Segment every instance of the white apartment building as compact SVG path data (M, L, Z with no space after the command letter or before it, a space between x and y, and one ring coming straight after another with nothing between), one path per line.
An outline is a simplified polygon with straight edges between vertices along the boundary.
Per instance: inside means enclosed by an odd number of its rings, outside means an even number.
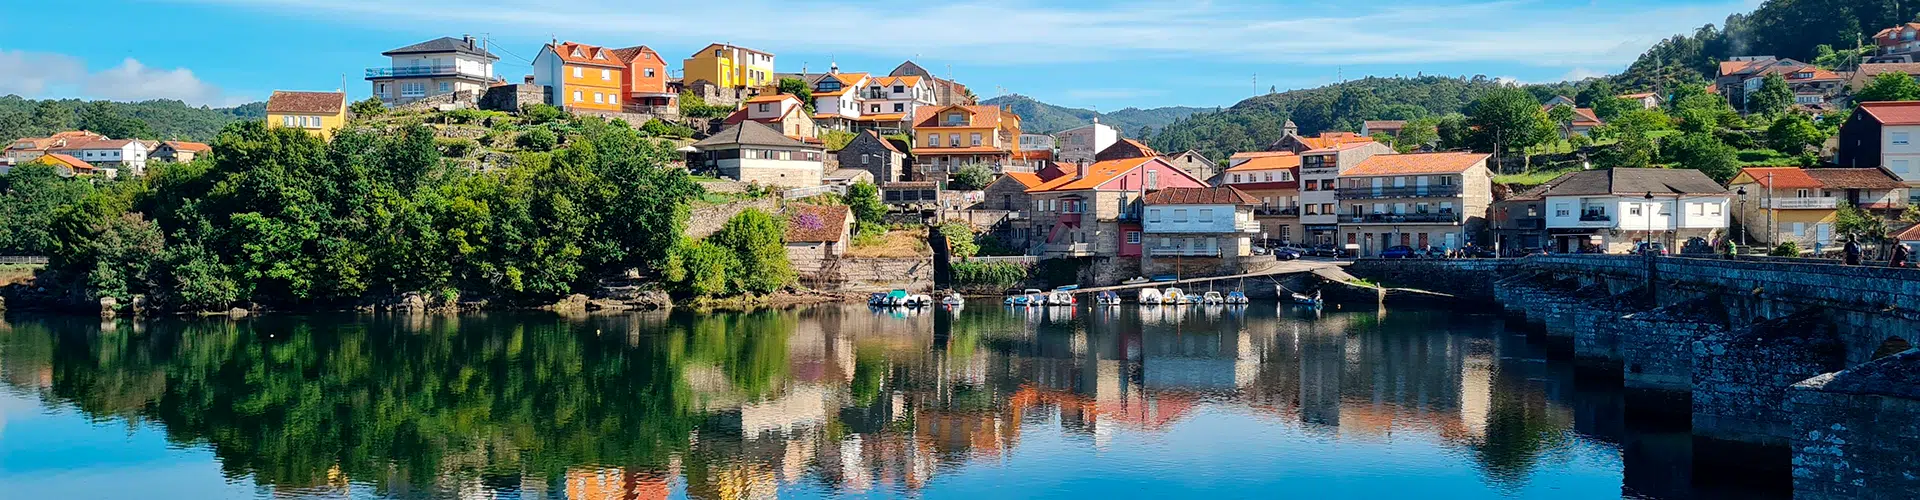
M444 37L383 52L391 60L388 66L365 69L365 79L371 82L373 95L390 105L404 104L432 96L464 91L483 93L494 79L493 66L498 59L470 35L460 38Z
M50 153L58 153L70 155L98 167L124 167L130 175L143 176L150 149L142 141L130 139L110 140L103 140L72 142L64 146L49 150Z
M1098 153L1119 141L1120 135L1116 129L1108 125L1100 124L1096 118L1092 124L1070 129L1053 134L1058 151L1056 155L1057 161L1069 163L1093 163Z
M1340 174L1375 155L1394 154L1393 148L1374 141L1361 141L1332 144L1327 147L1300 151L1299 200L1302 236L1294 241L1309 245L1335 244L1339 231L1339 217L1337 185Z
M1659 242L1675 253L1692 237L1711 243L1726 232L1731 212L1727 190L1697 169L1616 168L1568 173L1549 182L1544 192L1545 226L1552 240L1552 251L1562 253L1630 253L1638 243L1649 241Z

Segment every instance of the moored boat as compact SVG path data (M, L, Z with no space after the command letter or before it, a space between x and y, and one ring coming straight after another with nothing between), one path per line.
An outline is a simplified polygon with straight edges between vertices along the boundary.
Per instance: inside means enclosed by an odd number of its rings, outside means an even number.
M1228 304L1247 304L1250 302L1247 296L1239 290L1235 290L1229 292L1225 297L1225 302Z
M1203 294L1201 301L1204 304L1212 305L1225 304L1225 297L1220 293L1216 291L1208 291Z
M1161 291L1155 288L1142 288L1138 291L1137 300L1140 305L1158 305L1163 303L1164 297Z

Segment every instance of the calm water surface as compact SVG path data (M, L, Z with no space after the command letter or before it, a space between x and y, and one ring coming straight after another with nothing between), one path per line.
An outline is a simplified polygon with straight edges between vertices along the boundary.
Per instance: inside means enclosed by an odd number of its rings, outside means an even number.
M573 498L577 499L891 497L942 498L1752 498L1769 493L1696 488L1691 442L1683 426L1628 424L1618 382L1577 380L1569 363L1549 359L1495 316L1424 310L1313 313L1276 307L1015 311L981 302L955 315L875 313L862 306L744 314L675 313L565 318L549 315L266 317L237 322L172 320L143 324L12 315L0 330L0 498Z

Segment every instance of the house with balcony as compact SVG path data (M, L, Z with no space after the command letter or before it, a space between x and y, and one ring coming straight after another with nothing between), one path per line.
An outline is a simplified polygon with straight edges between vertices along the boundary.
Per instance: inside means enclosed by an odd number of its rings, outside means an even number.
M144 141L131 139L98 139L86 141L70 141L61 146L50 149L48 154L64 154L81 160L96 168L110 168L126 170L130 175L137 176L143 175L150 151Z
M47 137L34 137L17 139L6 147L4 151L4 157L11 160L16 164L22 164L46 154L51 150L65 147L70 143L88 142L109 139L104 135L93 132L81 130L82 131L66 131L55 133Z
M1872 38L1876 53L1867 62L1876 63L1909 63L1920 62L1915 56L1920 56L1920 40L1916 40L1916 34L1920 32L1920 23L1909 22L1880 30Z
M651 48L643 45L613 50L614 56L624 63L624 73L621 83L621 91L625 98L623 105L625 112L647 114L672 118L679 116L678 103L678 93L669 87L666 64L662 56Z
M391 59L386 66L365 69L365 79L371 83L373 94L389 106L406 104L429 97L465 91L476 98L495 81L493 66L500 59L470 35L459 38L443 37L387 51L381 54Z
M1458 249L1470 243L1483 243L1481 235L1486 229L1486 214L1492 203L1492 175L1486 164L1490 155L1464 152L1437 152L1372 156L1338 175L1338 189L1335 194L1342 209L1337 217L1344 243L1360 256L1376 256L1385 249L1402 245L1419 249L1433 247L1443 250Z
M1920 187L1920 144L1914 141L1920 137L1920 101L1862 102L1842 126L1838 136L1839 147L1836 162L1840 167L1855 168L1883 168L1897 177L1908 187L1908 204L1920 203L1920 189L1910 189Z
M545 87L549 93L548 104L572 110L623 112L629 82L625 74L628 65L612 49L569 41L561 43L550 43L544 46L532 63L534 84Z
M1776 245L1791 240L1802 249L1811 249L1818 245L1832 245L1839 236L1834 231L1839 205L1846 204L1894 217L1907 206L1909 188L1890 172L1880 168L1829 168L1757 167L1742 169L1727 185L1733 196L1733 219L1739 223L1749 244Z
M688 164L697 168L716 172L723 177L741 182L788 188L822 186L826 173L823 161L825 153L821 145L789 137L759 121L748 120L737 123L692 145L698 152Z
M1835 95L1844 87L1845 79L1831 71L1799 61L1768 56L1741 56L1719 63L1719 74L1715 81L1716 88L1737 108L1745 110L1746 96L1758 89L1768 75L1779 74L1796 94L1796 104L1807 106L1820 106Z
M814 101L814 113L813 118L819 126L830 129L848 131L854 130L854 125L863 117L864 107L865 88L871 79L868 73L840 73L836 63L829 72L812 81L811 95Z
M776 83L774 68L774 54L729 44L713 43L683 60L682 81L689 85L699 81L707 81L722 88L739 89L757 88Z
M956 105L943 107L931 106L921 107L913 120L913 136L921 140L911 151L923 171L944 175L965 164L983 164L1000 171L1012 161L1013 153L1019 149L1018 139L1021 134L1021 120L1018 115L995 106Z
M1341 222L1339 205L1341 201L1337 196L1339 179L1343 173L1376 156L1394 155L1394 150L1387 145L1371 140L1348 140L1344 135L1328 138L1298 138L1292 145L1300 160L1298 201L1300 209L1298 235L1288 235L1293 243L1300 245L1345 244L1339 240Z
M1549 181L1541 194L1544 200L1546 228L1551 239L1547 244L1554 253L1628 253L1640 242L1660 242L1670 250L1677 250L1690 238L1700 238L1709 243L1717 242L1727 231L1730 210L1727 190L1697 169L1616 168L1572 172Z
M1301 224L1300 178L1301 156L1289 151L1244 158L1220 174L1215 184L1237 189L1255 200L1252 212L1261 229L1258 238L1276 245L1292 245L1303 240Z
M1096 116L1093 123L1057 132L1053 136L1058 148L1056 158L1060 161L1070 163L1092 163L1100 152L1120 140L1119 132L1110 125L1101 124Z
M1533 187L1493 203L1488 214L1493 235L1493 245L1501 256L1525 255L1546 248L1550 240L1545 225L1546 206L1544 193L1551 188L1551 182Z
M910 128L912 120L922 108L936 106L935 90L930 79L910 75L874 77L864 84L865 88L862 98L862 118L854 124L856 129L871 129L889 133L903 132Z
M1142 234L1143 274L1164 274L1169 267L1179 274L1214 274L1234 272L1241 269L1240 259L1251 255L1252 241L1260 231L1260 223L1254 219L1253 209L1258 200L1233 187L1168 188L1149 193L1142 198L1144 213L1141 219Z
M1163 189L1206 187L1204 182L1157 157L1146 157L1106 161L1073 166L1073 172L1052 178L1025 191L1033 205L1029 218L1032 235L1028 244L1035 246L1039 254L1049 258L1112 257L1139 257L1141 253L1140 199L1149 193Z

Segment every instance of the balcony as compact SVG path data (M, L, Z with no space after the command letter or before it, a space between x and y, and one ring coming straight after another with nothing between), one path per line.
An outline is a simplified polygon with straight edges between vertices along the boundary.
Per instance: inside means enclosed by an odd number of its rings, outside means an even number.
M1072 225L1079 225L1082 221L1083 214L1078 212L1063 212L1058 215L1056 220L1060 223Z
M1579 220L1582 222L1612 222L1612 217L1604 213L1592 212L1588 212L1580 215Z
M1261 230L1261 226L1259 222L1255 220L1247 220L1243 221L1237 221L1235 227L1238 231L1248 233L1259 233Z
M1762 199L1762 208L1781 209L1836 209L1839 202L1838 197L1804 197L1800 198L1786 198Z
M1300 215L1300 209L1298 206L1284 207L1278 207L1261 206L1253 208L1254 215L1259 216L1288 217L1296 217Z
M1094 256L1091 243L1057 243L1044 246L1044 252L1050 256L1075 257Z
M488 76L476 71L463 71L456 66L442 66L388 67L367 68L364 76L368 79L425 77L455 76L466 76L485 80Z
M1459 185L1432 185L1424 186L1341 188L1337 193L1337 198L1342 200L1351 199L1412 198L1429 197L1455 197L1461 195L1461 189Z
M1149 256L1158 257L1218 257L1222 254L1218 248L1196 248L1166 247L1164 248L1151 248L1146 250Z
M1339 222L1344 223L1437 223L1456 224L1460 222L1459 214L1449 213L1411 213L1409 214L1363 214L1359 215L1351 214L1339 216Z

